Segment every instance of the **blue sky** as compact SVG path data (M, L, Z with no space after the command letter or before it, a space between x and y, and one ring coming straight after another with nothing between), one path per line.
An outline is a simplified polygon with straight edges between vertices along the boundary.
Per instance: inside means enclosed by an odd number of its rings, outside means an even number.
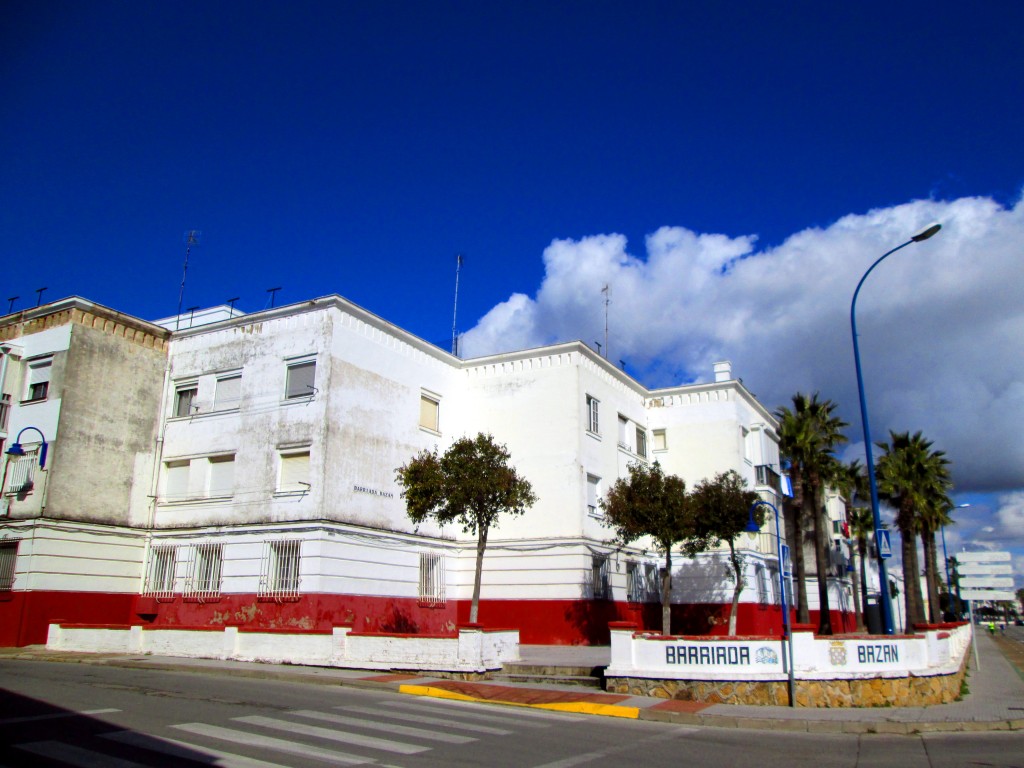
M184 306L208 306L236 296L246 312L266 307L269 288L280 286L278 305L337 292L434 343L451 337L455 253L464 253L458 324L476 353L571 338L603 340L602 285L612 285L610 354L649 386L706 378L715 359L732 359L737 375L772 408L794 392L819 390L841 404L855 453L859 430L846 308L857 280L873 259L935 219L944 222L940 236L902 252L864 287L858 316L875 433L920 428L954 459L959 496L975 504L951 538L955 545L1012 547L1024 575L1024 453L1017 433L1024 420L1024 272L1018 255L1024 230L1020 29L1024 28L1024 5L1017 2L955 3L474 2L92 3L11 0L0 6L0 152L0 249L4 265L0 311L34 305L40 287L45 301L76 294L149 320L175 313L187 229L202 229L202 243L191 255Z

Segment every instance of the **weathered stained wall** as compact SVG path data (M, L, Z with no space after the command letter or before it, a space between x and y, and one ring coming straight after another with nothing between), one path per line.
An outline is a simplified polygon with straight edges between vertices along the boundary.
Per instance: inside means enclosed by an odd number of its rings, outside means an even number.
M134 486L141 482L143 494L150 475L145 470L153 453L157 424L156 405L160 402L166 354L161 347L140 343L133 335L117 335L100 320L97 327L80 321L72 324L70 345L63 362L63 381L55 375L51 386L62 402L60 418L60 439L53 452L46 506L47 517L123 525L131 525L130 512Z

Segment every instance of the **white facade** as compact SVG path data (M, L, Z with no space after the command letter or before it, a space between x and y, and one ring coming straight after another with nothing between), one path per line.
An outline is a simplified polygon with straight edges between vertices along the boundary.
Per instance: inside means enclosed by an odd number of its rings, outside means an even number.
M207 323L166 333L162 392L151 397L152 423L144 450L123 459L133 466L121 513L107 533L125 543L124 580L101 589L140 596L126 620L190 626L230 625L318 630L347 623L359 631L451 631L467 617L476 545L458 528L411 524L394 473L421 449L444 449L461 436L487 431L508 448L516 468L533 486L539 502L520 517L503 520L491 534L484 567L481 622L521 629L524 642L592 642L607 638L607 621L657 612L656 575L660 560L649 547L615 547L597 502L631 462L656 460L690 485L732 468L771 503L780 504L778 442L774 417L732 376L728 363L716 366L716 382L651 391L579 342L462 361L335 295L245 316L196 313ZM740 625L752 631L779 624L764 611L779 602L774 519L759 536L741 541L748 572ZM677 564L673 601L705 608L697 623L708 622L731 600L732 580L721 551ZM44 419L42 409L33 421L56 434L59 418Z

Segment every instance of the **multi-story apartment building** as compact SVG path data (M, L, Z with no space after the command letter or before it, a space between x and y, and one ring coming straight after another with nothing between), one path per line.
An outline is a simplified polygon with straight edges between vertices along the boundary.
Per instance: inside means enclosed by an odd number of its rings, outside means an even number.
M445 448L458 437L487 431L508 447L517 470L531 482L539 501L521 517L503 520L489 538L479 619L484 625L519 627L524 642L591 643L607 639L607 621L634 618L658 627L657 554L651 548L618 546L602 518L599 498L632 462L656 461L691 484L725 469L735 469L771 503L780 501L778 446L773 417L721 363L712 382L651 391L579 341L462 361L336 295L243 316L226 308L181 321L146 324L76 298L0 318L0 337L9 347L3 391L14 394L7 437L29 425L40 429L51 449L47 483L3 485L9 516L0 522L0 621L20 627L4 643L42 642L47 623L55 620L188 626L236 626L309 630L347 623L358 630L444 632L467 620L476 545L458 527L411 524L394 473L420 449ZM733 586L721 551L680 563L672 587L677 632L721 631ZM740 631L766 634L779 630L777 554L773 519L761 534L741 541L748 573L740 610ZM33 410L34 363L53 355L51 410ZM5 471L20 478L26 458L5 454ZM77 317L112 318L109 328ZM57 555L43 541L60 541Z

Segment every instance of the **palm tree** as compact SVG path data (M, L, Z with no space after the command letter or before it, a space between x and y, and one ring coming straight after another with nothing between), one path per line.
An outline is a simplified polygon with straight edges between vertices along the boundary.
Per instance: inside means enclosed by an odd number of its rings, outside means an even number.
M949 513L953 507L950 497L943 493L930 501L919 517L919 534L921 539L925 562L925 573L929 607L929 621L934 624L942 621L938 586L940 582L935 534L940 528L953 522Z
M942 451L934 450L932 442L924 438L920 431L914 434L890 432L891 443L877 443L883 454L878 461L876 471L879 491L897 510L896 523L901 535L901 548L905 581L904 592L907 624L911 627L925 622L919 575L920 569L916 541L917 534L922 530L923 520L932 506L948 500L947 492L951 486L949 463Z
M840 432L846 423L833 414L837 406L832 400L820 400L817 392L809 397L798 392L792 397L793 409L781 407L775 412L780 424L780 452L791 462L790 475L794 488L794 504L790 514L794 537L794 565L800 590L798 605L798 621L807 622L806 575L802 551L805 522L811 521L814 538L819 600L819 634L832 634L827 576L831 539L823 501L823 490L836 474L837 461L831 453L837 445L847 440Z

